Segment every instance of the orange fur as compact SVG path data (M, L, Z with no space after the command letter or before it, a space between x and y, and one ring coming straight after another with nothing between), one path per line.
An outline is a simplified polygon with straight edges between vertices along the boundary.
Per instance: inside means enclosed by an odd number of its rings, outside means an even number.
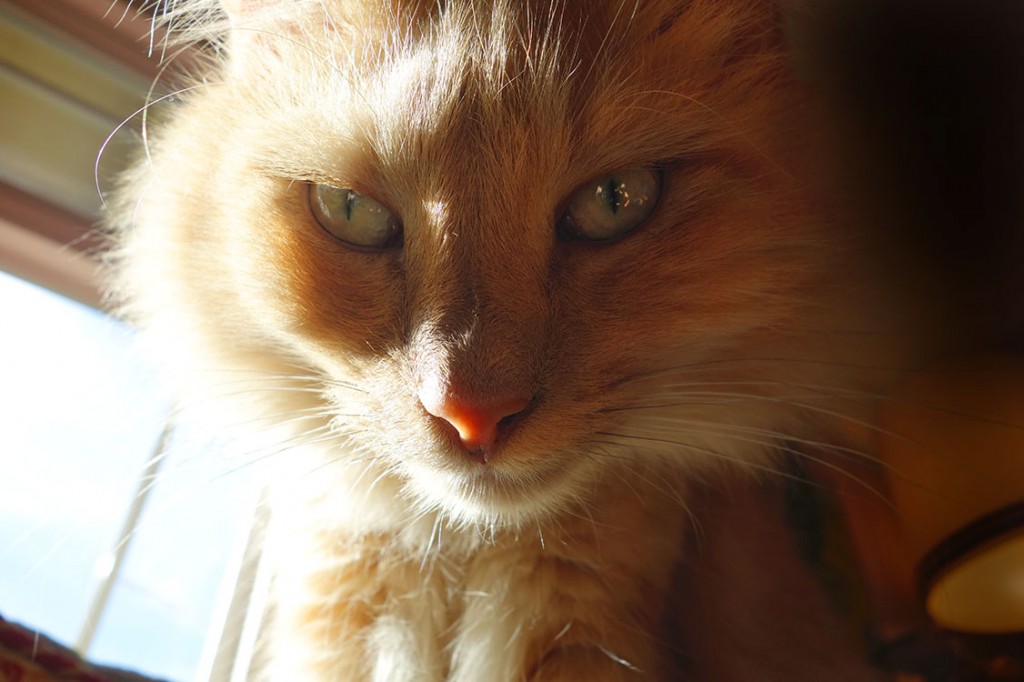
M902 360L896 339L905 320L885 305L861 229L838 218L821 185L822 136L811 91L793 75L778 5L763 0L610 2L246 2L227 2L229 22L195 23L190 30L226 47L228 57L191 90L125 187L115 214L117 295L165 360L185 402L217 394L226 411L213 417L229 425L250 412L267 418L267 439L285 438L272 544L278 575L278 625L272 636L273 679L477 680L677 679L677 647L667 627L673 575L686 553L688 481L739 468L769 469L780 439L834 440L867 413L856 391L875 391ZM602 172L651 166L663 168L664 194L650 221L624 239L606 244L558 241L554 227L570 193ZM534 396L529 409L507 431L486 466L468 457L417 401L417 383L436 374L477 400L508 393ZM366 254L337 243L316 225L305 202L310 181L354 188L392 209L405 226L402 250Z

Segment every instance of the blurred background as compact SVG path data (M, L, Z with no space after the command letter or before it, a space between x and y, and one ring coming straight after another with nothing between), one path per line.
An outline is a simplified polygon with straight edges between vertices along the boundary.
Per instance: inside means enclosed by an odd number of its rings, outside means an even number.
M229 679L230 664L239 647L247 592L238 585L252 583L257 555L247 554L257 495L248 470L232 471L218 454L226 446L178 429L169 435L169 402L160 393L149 364L136 347L131 330L103 313L95 255L100 242L94 230L101 212L102 196L141 145L144 106L174 91L174 81L160 72L166 47L147 10L123 0L1 0L0 5L0 616L47 634L92 659L175 680L206 679L218 668L217 679ZM147 111L150 122L161 114L158 103Z

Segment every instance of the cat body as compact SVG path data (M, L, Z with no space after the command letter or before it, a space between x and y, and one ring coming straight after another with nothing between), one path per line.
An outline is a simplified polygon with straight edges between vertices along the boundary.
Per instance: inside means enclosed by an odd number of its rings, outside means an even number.
M247 430L278 465L269 551L275 563L275 623L268 637L270 680L458 680L772 679L770 656L857 661L857 648L748 654L757 635L737 627L738 653L689 649L676 622L701 623L723 585L711 580L693 610L678 601L679 568L701 556L699 529L734 512L692 515L694 483L772 470L780 442L842 443L869 418L869 401L901 359L893 339L907 320L887 296L861 229L840 220L823 192L818 108L791 62L780 7L764 0L613 2L230 2L224 19L207 3L188 3L176 19L219 46L215 62L184 92L171 120L150 138L149 154L123 186L114 212L116 297L166 363L184 404L199 403L214 422ZM658 183L657 206L641 223L607 240L563 227L580 191L625 171ZM338 189L387 218L390 241L366 248L330 234L312 197ZM793 554L780 547L778 561L755 555L724 562L763 562L765 582L755 590L773 612ZM448 408L467 403L474 418L509 403L478 440ZM823 607L800 615L808 643L838 621ZM777 679L821 679L822 666L810 666ZM849 680L871 678L861 663L849 663ZM781 518L750 503L750 517Z

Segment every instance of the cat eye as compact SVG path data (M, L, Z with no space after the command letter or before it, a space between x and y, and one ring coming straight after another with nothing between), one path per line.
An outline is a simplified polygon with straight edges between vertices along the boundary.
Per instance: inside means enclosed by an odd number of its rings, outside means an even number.
M620 238L633 231L648 219L660 197L662 181L659 171L644 169L630 169L612 173L594 180L577 189L570 197L558 226L561 238L569 240L607 241Z
M309 203L312 214L323 229L336 239L350 246L367 250L383 250L401 245L402 233L401 224L389 209L375 200L352 189L317 183L309 186Z

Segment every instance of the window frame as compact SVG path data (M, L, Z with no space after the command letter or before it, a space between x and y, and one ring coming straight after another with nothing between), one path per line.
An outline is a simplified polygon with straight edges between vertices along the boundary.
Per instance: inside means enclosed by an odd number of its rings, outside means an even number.
M0 178L0 269L103 312L102 270L97 255L103 244L97 232L98 213L88 215ZM161 75L160 55L149 52L166 38L163 29L155 22L151 4L120 0L0 0L0 10L41 30L54 45L68 46L89 56L114 78L124 74L138 83L152 83ZM228 565L207 633L196 679L224 681L247 679L264 620L271 575L262 551L263 536L270 517L263 492L256 499L250 524L240 531L234 560ZM116 568L97 581L92 604L77 642L80 654L87 655L92 634L106 607L109 595L120 575ZM138 524L145 500L144 492L127 503L121 541L110 550L115 560L122 559ZM86 106L48 83L39 85L73 106ZM149 491L155 470L150 466L140 476L138 491ZM171 436L174 426L168 422L156 448L161 451ZM194 58L190 50L174 55L185 65ZM0 70L12 68L0 61ZM160 452L156 452L153 461L160 462ZM17 72L19 79L32 76Z

